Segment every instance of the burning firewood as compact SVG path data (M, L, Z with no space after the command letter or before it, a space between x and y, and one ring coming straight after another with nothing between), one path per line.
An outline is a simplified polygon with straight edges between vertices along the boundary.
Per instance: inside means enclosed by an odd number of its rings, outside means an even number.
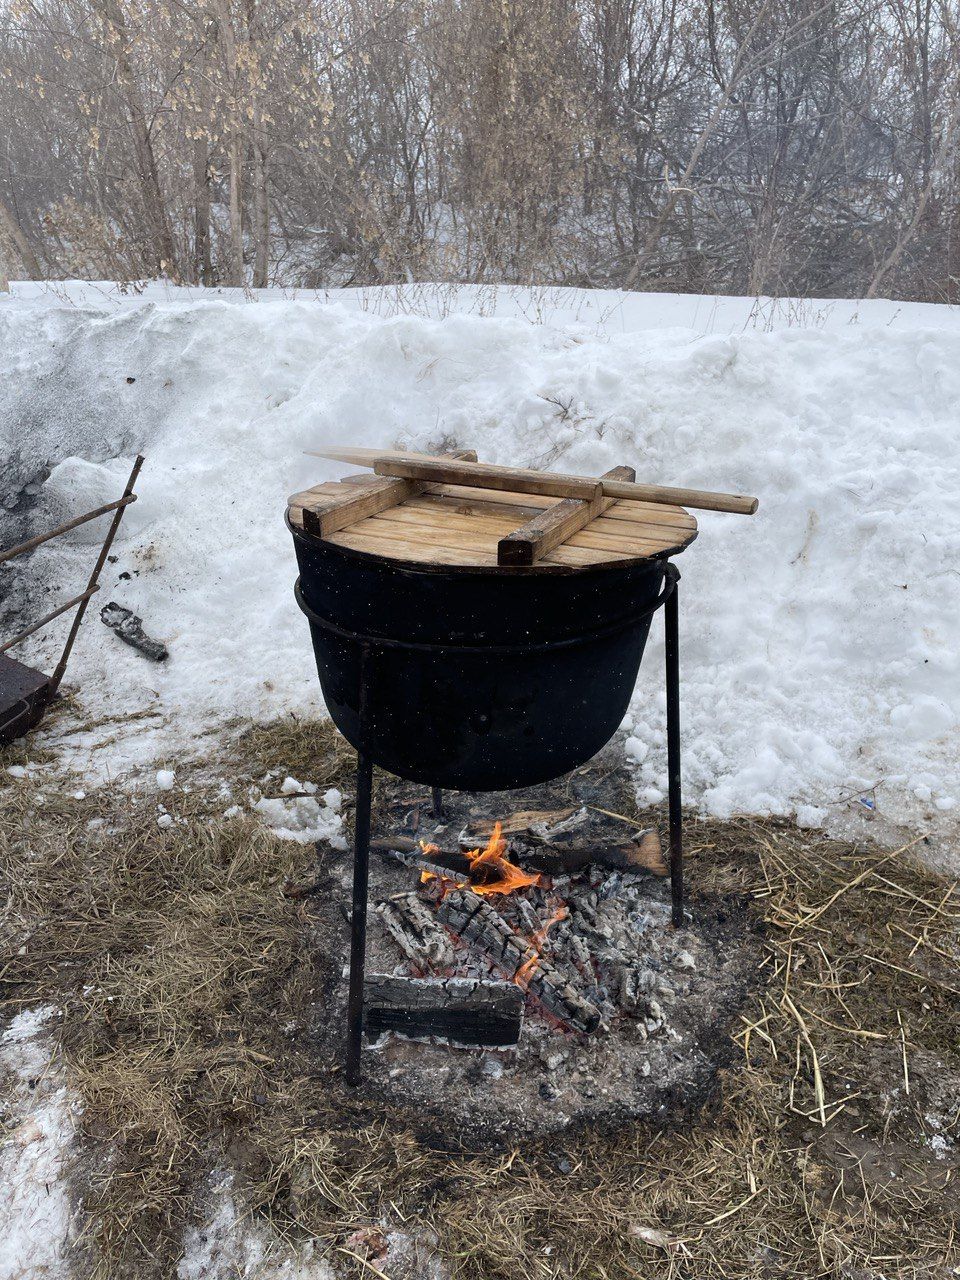
M522 990L511 982L456 978L445 979L433 978L420 979L387 975L371 975L366 978L364 991L365 1025L369 1032L392 1031L411 1037L437 1036L465 1045L512 1046L518 1043L524 1002Z
M540 953L535 944L514 931L500 913L481 896L467 888L456 888L445 894L438 906L438 918L456 935L475 951L484 956L511 979L537 999L544 1008L567 1026L588 1033L595 1031L601 1022L600 1010L576 990L562 972Z
M507 858L507 841L501 836L501 823L495 822L483 851L478 847L466 851L464 855L467 865L466 875L461 877L474 892L480 895L509 893L541 884L541 875L527 873ZM442 852L436 845L420 842L424 859L443 858ZM421 877L424 882L437 878L445 880L450 878L450 872L441 866L440 871L426 870Z
M592 865L623 871L647 871L664 877L670 872L663 855L659 834L654 828L639 831L631 838L611 838L601 817L586 806L555 810L530 810L517 812L501 822L503 836L512 837L510 844L512 855L522 863L551 875L576 873ZM471 847L486 840L495 824L486 819L468 825L460 835L461 848Z
M516 819L531 816L522 814L504 822L503 833L518 836L510 842L511 857L521 864L548 875L576 874L594 865L627 872L646 872L665 877L670 871L663 855L659 833L654 829L648 829L627 840L612 840L607 836L592 834L546 840L541 839L534 828L515 829ZM493 823L470 825L459 837L460 851L441 850L432 844L425 853L421 840L405 835L375 838L371 842L371 848L383 856L476 883L492 882L496 877L489 874L489 867L475 867L472 874L468 853L489 839Z

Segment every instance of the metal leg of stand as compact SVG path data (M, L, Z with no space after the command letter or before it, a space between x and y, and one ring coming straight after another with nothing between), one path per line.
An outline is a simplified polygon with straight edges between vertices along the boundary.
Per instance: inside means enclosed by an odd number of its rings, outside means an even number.
M432 787L432 814L435 819L441 820L444 815L442 797L442 789L438 787Z
M359 1084L364 1014L364 982L369 863L369 845L371 820L372 762L364 750L359 750L357 763L354 850L354 869L351 918L351 937L347 1021L347 1040L345 1060L345 1078L352 1087ZM361 743L367 746L369 729L369 703L370 663L369 652L365 651L362 659L360 701Z
M672 924L680 928L684 919L684 898L681 783L679 659L678 590L675 580L674 587L664 604L667 727L670 872L672 905Z

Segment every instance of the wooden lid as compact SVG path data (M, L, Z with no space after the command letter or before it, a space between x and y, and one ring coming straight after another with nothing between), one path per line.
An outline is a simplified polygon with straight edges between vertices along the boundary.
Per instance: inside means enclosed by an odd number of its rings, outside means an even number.
M544 495L363 475L318 485L292 497L287 510L291 525L334 545L406 564L458 568L498 568L498 546L533 520L542 528L546 513L566 500ZM527 567L504 564L501 549L499 566L503 572L568 571L669 556L683 550L697 535L697 521L683 507L618 498L603 500L601 511ZM560 523L560 511L553 511L554 523Z

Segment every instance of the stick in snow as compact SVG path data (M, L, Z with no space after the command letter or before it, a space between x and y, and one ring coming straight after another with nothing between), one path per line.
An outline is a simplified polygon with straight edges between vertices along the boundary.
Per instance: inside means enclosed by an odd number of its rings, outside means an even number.
M168 656L168 651L164 644L144 635L141 618L128 609L113 602L109 602L101 609L100 616L102 622L117 634L120 639L155 662L165 661Z

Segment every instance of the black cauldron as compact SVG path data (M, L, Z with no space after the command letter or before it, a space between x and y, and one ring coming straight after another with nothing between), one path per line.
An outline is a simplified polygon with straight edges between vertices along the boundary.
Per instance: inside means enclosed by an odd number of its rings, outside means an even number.
M476 791L520 788L563 775L591 757L616 733L633 691L652 616L674 584L663 560L644 560L572 571L541 566L528 570L414 566L332 545L302 532L289 523L298 561L297 602L308 617L324 700L339 731L378 766L402 778L441 788Z

